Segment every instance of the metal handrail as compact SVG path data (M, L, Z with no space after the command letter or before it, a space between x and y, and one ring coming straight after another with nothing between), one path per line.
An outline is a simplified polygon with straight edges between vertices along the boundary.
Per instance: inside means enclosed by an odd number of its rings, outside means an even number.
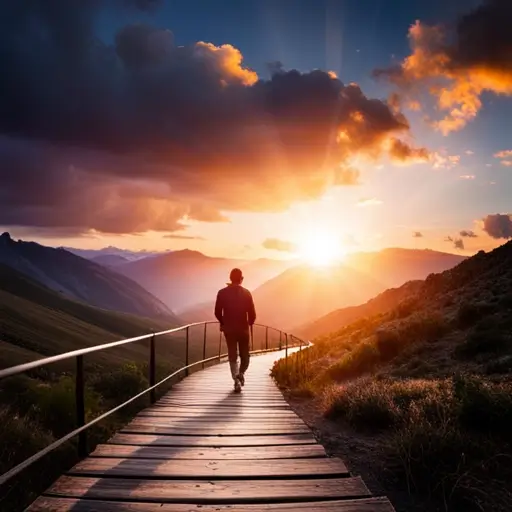
M205 364L217 360L219 361L228 354L221 354L221 332L219 340L219 354L206 359L206 343L207 325L217 323L216 321L206 321L193 323L167 330L77 350L14 366L0 371L0 380L15 375L50 364L76 357L76 373L75 390L76 414L78 427L72 431L12 468L0 476L0 485L2 485L25 469L75 436L79 435L78 450L79 456L83 457L87 455L87 445L86 430L149 392L151 404L155 403L156 399L155 391L157 387L184 371L188 376L188 370L202 363L203 369ZM83 357L88 354L140 341L150 339L149 387L121 404L113 408L85 424L85 389ZM179 332L185 330L186 334L186 364L159 381L155 383L156 356L155 351L155 337ZM200 325L204 325L203 359L189 364L189 328ZM258 354L282 350L282 330L262 324L253 324L265 328L265 349L252 351L251 354ZM268 349L268 334L269 328L280 333L279 347ZM311 347L311 343L292 335L298 341L301 349L303 345ZM288 333L285 333L285 357L288 358Z

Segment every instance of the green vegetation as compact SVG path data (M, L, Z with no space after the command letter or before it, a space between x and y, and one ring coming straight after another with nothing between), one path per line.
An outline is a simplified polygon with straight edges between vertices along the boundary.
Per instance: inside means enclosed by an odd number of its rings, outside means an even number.
M19 375L0 381L0 420L3 424L0 439L0 473L4 472L76 428L74 378L65 374L51 380L43 380ZM78 461L75 438L25 470L6 484L0 493L0 508L7 510L22 510L55 479L65 470ZM133 364L127 365L87 375L85 395L86 421L89 421L147 388L146 368ZM88 445L92 450L97 443L106 441L117 429L148 403L147 396L131 404L88 430ZM168 374L172 368L160 368L160 373ZM163 386L159 393L163 393L170 386Z

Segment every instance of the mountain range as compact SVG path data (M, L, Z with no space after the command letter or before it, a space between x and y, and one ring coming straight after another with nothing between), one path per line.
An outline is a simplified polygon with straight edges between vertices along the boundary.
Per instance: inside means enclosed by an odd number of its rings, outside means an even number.
M258 322L271 325L299 334L325 334L325 327L307 329L308 324L340 308L360 305L390 287L399 286L411 279L423 279L433 272L439 272L452 267L464 260L461 256L433 251L419 251L411 249L387 249L381 252L367 253L354 254L341 264L325 268L317 268L304 265L291 267L252 291L257 310ZM187 321L196 321L204 319L213 319L213 299L180 312L180 316ZM328 330L331 324L327 320Z
M266 259L252 260L242 260L225 258L209 257L197 251L187 250L182 250L145 258L137 261L120 264L115 267L116 271L137 282L157 297L178 314L192 306L213 300L218 290L223 287L229 279L229 273L232 268L237 267L241 268L245 276L244 285L250 289L254 289L271 278L279 274L292 264L287 261Z
M146 317L162 317L174 322L178 321L172 312L163 302L159 300L137 283L122 275L102 265L81 257L61 248L51 248L33 242L17 241L13 240L7 232L0 236L0 262L35 280L43 285L72 299L81 301L90 305L109 310L118 311Z

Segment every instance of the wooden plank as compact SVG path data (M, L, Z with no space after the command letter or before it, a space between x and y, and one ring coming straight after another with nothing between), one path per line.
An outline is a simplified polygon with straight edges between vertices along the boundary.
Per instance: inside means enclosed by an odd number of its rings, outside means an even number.
M301 480L211 480L207 481L195 480L157 480L114 478L98 478L61 476L45 494L57 496L77 498L86 497L90 499L144 501L159 503L228 504L232 503L291 502L310 500L368 497L370 493L360 477Z
M210 460L239 460L303 458L320 457L326 457L325 449L320 444L275 446L243 447L218 448L200 447L196 448L192 447L139 446L130 445L100 444L90 456L96 457L142 458L176 460L187 459Z
M149 414L192 415L210 416L210 417L230 415L231 411L224 409L212 408L190 407L156 406L158 407L150 407L144 410L144 414ZM279 410L271 411L255 409L248 409L240 410L240 408L234 408L240 415L257 418L260 417L289 418L298 418L292 410Z
M281 409L290 410L289 406L286 402L272 403L264 401L252 401L247 399L244 401L240 400L237 404L233 401L229 402L219 402L215 403L214 408L237 408L241 407L246 408L258 408ZM159 403L169 406L183 406L187 407L191 406L196 407L212 407L212 402L205 398L202 399L204 400L200 402L192 400L168 400Z
M194 427L188 428L177 426L166 426L150 424L141 424L133 422L119 429L121 433L168 435L217 437L222 436L267 436L295 434L306 434L311 431L306 427L296 426L275 426L256 426L253 428L241 426L237 427L235 423L205 427Z
M179 415L151 413L142 412L136 415L134 419L140 419L159 420L168 424L173 423L188 423L192 422L200 424L203 423L221 423L229 421L235 422L238 424L248 423L253 424L260 422L264 424L297 424L304 425L303 420L297 417L283 418L276 418L270 415L265 417L252 417L242 414L234 416L227 414L216 416L205 416L193 414L189 415Z
M87 458L74 466L68 474L96 477L151 478L196 479L223 479L227 480L247 478L251 479L321 477L343 477L350 476L344 462L337 458L268 460L236 461L211 460L207 462L199 460L180 460L178 464L172 460L165 461L156 459L93 458Z
M202 512L292 512L296 511L335 512L395 512L387 498L378 497L353 500L318 501L311 502L276 504L218 505L203 505L196 510ZM120 502L93 500L78 500L66 498L43 497L38 498L25 512L143 512L155 512L155 504L151 503ZM158 512L190 512L196 509L187 504L158 504Z
M273 446L292 445L313 444L317 443L312 434L273 436L217 436L219 437L158 435L144 434L136 434L116 433L109 442L116 444L145 445L160 446L191 446L214 447L230 447L239 446L243 447L258 446Z

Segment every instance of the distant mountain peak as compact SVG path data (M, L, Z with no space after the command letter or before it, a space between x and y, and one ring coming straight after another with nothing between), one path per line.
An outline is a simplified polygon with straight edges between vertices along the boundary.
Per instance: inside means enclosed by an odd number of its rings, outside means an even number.
M0 239L9 241L13 241L12 240L11 236L9 232L4 232L0 237Z

